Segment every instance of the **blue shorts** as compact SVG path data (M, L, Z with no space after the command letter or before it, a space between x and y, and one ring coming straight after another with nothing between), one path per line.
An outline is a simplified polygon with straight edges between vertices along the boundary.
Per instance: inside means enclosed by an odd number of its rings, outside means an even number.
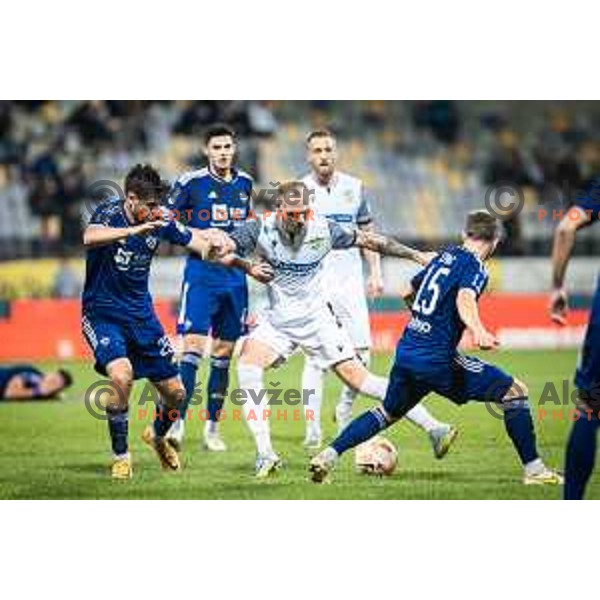
M26 387L32 388L39 384L39 383L43 377L43 373L31 365L26 364L22 365L15 365L0 368L0 400L4 398L7 386L14 377L19 376L23 379Z
M213 338L228 341L235 341L246 333L246 322L248 306L248 291L245 283L224 288L208 286L201 281L185 281L182 290L182 297L177 329L178 334L193 334L206 335L210 333Z
M156 315L145 321L140 321L129 323L118 323L107 318L89 315L84 313L82 320L83 335L93 352L96 360L95 368L97 372L103 375L107 375L106 368L108 364L119 358L128 358L132 365L135 379L146 378L154 382L159 382L177 376L179 371L175 363L175 354L171 343Z
M411 364L410 358L397 352L395 362L389 377L389 382L383 406L387 413L398 418L403 416L429 393L434 392L460 405L470 400L499 402L513 384L514 378L499 368L477 358L457 354L448 365Z
M592 309L575 377L575 383L578 388L590 394L595 399L600 398L600 281L599 279L596 289L593 301Z

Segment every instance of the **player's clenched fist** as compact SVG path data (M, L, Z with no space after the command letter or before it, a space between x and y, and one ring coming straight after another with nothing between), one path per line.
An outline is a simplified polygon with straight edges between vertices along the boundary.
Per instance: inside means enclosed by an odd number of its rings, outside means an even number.
M500 343L496 336L484 329L482 329L473 333L475 343L480 349L485 350L490 350L498 347Z
M268 263L263 261L261 262L252 263L247 271L249 275L261 283L267 283L271 281L274 276L274 272L273 267Z
M550 308L549 306L551 320L560 325L566 325L566 318L568 310L568 296L566 291L562 288L560 289L556 289L552 292L550 300Z

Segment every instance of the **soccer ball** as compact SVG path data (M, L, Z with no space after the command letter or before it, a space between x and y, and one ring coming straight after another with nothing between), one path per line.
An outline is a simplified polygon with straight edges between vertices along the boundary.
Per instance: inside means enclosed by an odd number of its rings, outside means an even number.
M355 453L355 467L358 472L371 475L388 476L394 472L397 464L397 451L394 445L388 440L382 437L377 437L357 447Z

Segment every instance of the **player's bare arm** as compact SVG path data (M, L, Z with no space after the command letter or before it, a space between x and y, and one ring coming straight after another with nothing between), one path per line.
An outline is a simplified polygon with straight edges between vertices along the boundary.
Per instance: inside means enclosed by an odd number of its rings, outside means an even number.
M550 315L552 320L561 325L565 325L568 308L568 296L564 284L565 275L575 242L577 230L590 221L590 215L585 211L574 207L561 221L555 230L553 242L552 261L552 291L550 301Z
M489 350L498 346L499 342L495 336L486 330L481 321L475 291L469 288L464 288L458 291L456 302L457 308L461 319L473 336L474 341L477 346L484 350Z
M96 247L110 244L137 235L145 235L158 229L163 225L158 221L150 221L128 227L110 227L102 225L93 224L88 226L85 230L83 236L83 242L86 247Z
M411 260L425 267L432 258L431 254L422 252L400 243L391 238L375 232L362 229L356 230L356 237L354 245L360 248L371 250L379 254Z
M261 283L268 283L274 278L274 271L271 265L264 261L259 261L243 258L232 253L231 253L219 259L220 263L228 266L241 269L248 275L252 277Z
M381 265L381 258L380 254L364 247L362 251L364 257L368 265L367 288L369 296L373 298L380 296L383 292L383 279ZM358 225L360 230L370 233L375 233L373 222L362 225Z

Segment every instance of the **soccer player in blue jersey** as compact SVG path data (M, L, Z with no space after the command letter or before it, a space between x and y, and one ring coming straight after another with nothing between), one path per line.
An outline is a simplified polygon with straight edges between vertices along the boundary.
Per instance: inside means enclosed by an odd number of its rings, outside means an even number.
M579 418L573 424L566 450L564 499L583 499L586 486L594 467L597 443L597 433L600 426L600 279L596 286L591 312L584 342L575 376L575 384L578 390ZM574 244L577 232L600 220L600 178L589 183L585 196L577 198L574 205L563 218L555 230L552 259L553 285L550 309L552 320L565 326L568 307L568 296L564 285L565 275Z
M20 364L0 367L0 400L50 400L59 398L61 392L72 384L72 375L64 369L46 373L29 364Z
M310 468L313 481L322 483L344 452L368 440L400 419L429 393L435 392L460 405L470 400L493 401L502 406L505 428L524 466L524 484L558 484L562 482L560 475L546 467L538 455L533 422L527 402L527 388L524 384L499 368L474 357L468 357L458 353L457 348L465 328L470 331L478 347L489 351L498 345L497 339L486 330L480 319L477 302L488 281L488 274L483 262L492 255L500 239L500 227L496 219L485 211L474 211L467 216L463 246L451 246L443 251L414 277L403 294L406 299L414 297L411 308L412 318L399 342L383 405L364 413L349 424L331 444L311 461Z
M87 249L85 285L82 300L82 320L83 334L94 353L97 371L109 377L114 387L106 405L108 427L114 455L112 478L129 479L132 473L128 444L128 401L134 379L147 378L153 383L160 395L163 404L153 423L144 433L144 441L154 448L164 469L179 470L180 464L177 452L164 438L171 423L171 411L179 408L185 393L174 358L174 351L155 313L148 287L150 266L157 247L162 240L183 246L201 254L211 250L210 234L194 231L180 224L177 220L156 218L165 189L157 171L149 165L136 165L128 174L125 181L125 199L116 198L108 199L99 205L84 232L84 243Z
M183 441L185 415L196 384L197 371L202 359L210 349L210 373L208 381L208 418L204 432L204 447L212 451L225 451L226 447L218 432L218 419L228 388L230 362L236 340L244 333L248 302L246 277L242 271L228 268L220 264L205 262L190 254L185 268L177 333L182 334L184 352L180 366L182 379L187 392L182 417L169 432L169 437L177 446ZM235 132L226 125L214 125L205 132L204 141L208 167L186 173L178 179L171 192L170 203L191 226L199 229L216 228L230 234L244 223L250 211L253 181L250 175L233 167L236 148Z

